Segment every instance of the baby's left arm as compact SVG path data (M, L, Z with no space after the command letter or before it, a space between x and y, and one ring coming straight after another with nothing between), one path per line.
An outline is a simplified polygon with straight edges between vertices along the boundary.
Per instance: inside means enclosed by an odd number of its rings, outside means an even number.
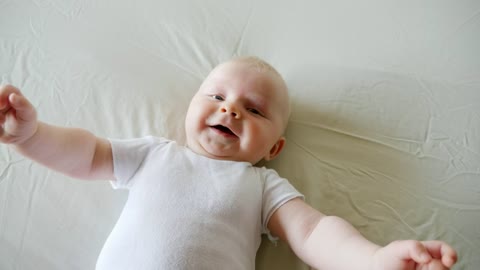
M427 266L431 269L443 270L448 269L456 262L456 252L446 243L439 241L432 241L422 242L411 240L393 242L385 247L381 247L367 240L351 225L341 218L333 216L326 216L311 207L300 199L293 199L282 206L273 214L268 223L268 227L272 234L287 242L300 259L312 267L320 269L371 269L414 270L419 265Z

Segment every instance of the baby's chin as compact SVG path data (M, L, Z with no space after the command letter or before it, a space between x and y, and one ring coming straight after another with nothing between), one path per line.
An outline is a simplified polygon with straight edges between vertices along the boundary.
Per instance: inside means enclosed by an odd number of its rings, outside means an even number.
M194 152L200 155L215 159L230 160L234 158L230 155L228 155L228 152L221 149L222 148L212 146L208 144L207 145L203 145L200 143L196 142L192 143L193 142L187 142L187 147Z
M195 143L188 144L187 142L187 147L194 152L198 154L212 159L223 160L235 161L242 162L248 162L254 164L258 162L255 158L251 157L246 157L239 155L237 150L231 149L225 149L209 145L193 144Z

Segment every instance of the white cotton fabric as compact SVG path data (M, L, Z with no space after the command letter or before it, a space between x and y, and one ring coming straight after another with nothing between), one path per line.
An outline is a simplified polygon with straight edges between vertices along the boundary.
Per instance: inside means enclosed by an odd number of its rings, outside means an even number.
M249 163L211 159L197 154L173 141L154 137L145 137L140 139L124 140L111 140L114 159L114 172L117 180L112 182L115 189L129 189L129 196L119 220L107 240L97 262L96 270L127 269L156 270L161 269L255 269L255 256L261 241L261 233L268 233L267 224L271 214L280 206L291 199L303 196L285 179L280 177L274 170L255 167Z
M274 169L308 199L308 204L326 214L339 216L347 220L367 238L379 244L386 244L397 239L438 239L450 243L461 254L455 270L480 270L480 38L480 0L405 1L388 0L290 1L266 0L249 1L133 0L0 0L0 82L17 85L36 107L40 120L55 125L85 128L100 137L135 138L151 135L170 138L182 145L185 141L185 115L192 97L213 67L234 56L257 55L271 64L284 76L291 99L291 116L285 134L287 142L281 154L266 166ZM27 159L5 145L0 145L0 270L94 270L102 246L118 220L128 196L128 190L113 190L107 181L79 181L52 171ZM256 256L256 270L309 270L283 241L276 245L264 240Z

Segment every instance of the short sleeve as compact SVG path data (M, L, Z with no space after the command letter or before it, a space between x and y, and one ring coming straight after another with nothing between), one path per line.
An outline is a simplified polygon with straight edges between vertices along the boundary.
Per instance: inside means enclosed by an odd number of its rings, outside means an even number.
M270 233L267 227L270 218L275 211L284 204L289 201L295 198L299 198L304 199L304 196L300 193L291 185L287 179L280 177L276 171L271 169L265 169L264 173L265 175L265 179L262 202L263 202L262 209L262 232L268 235L271 240L276 240Z
M151 136L132 139L109 139L112 148L113 164L113 171L116 180L110 182L114 189L129 189L133 183L131 181L140 167L141 167L146 158L153 149L165 144L169 141L163 138L159 138Z

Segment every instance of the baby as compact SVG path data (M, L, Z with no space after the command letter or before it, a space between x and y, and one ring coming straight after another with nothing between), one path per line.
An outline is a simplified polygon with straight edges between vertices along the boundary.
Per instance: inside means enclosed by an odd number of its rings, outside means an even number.
M254 165L263 160L272 160L281 152L285 144L284 132L289 117L289 99L286 86L280 74L267 63L255 57L242 57L220 64L209 74L191 101L185 121L187 145L183 146L165 138L149 137L127 140L102 139L85 130L53 126L37 121L36 110L17 88L10 85L0 86L0 141L11 145L21 154L59 172L78 178L111 180L114 188L129 189L129 196L121 216L106 242L98 259L96 269L139 269L143 270L174 269L255 269L255 254L259 247L262 233L286 241L298 257L310 266L320 269L357 269L399 270L416 269L443 270L454 266L457 256L453 248L441 241L395 241L383 248L367 240L351 225L339 217L324 215L305 203L301 194L273 170Z

